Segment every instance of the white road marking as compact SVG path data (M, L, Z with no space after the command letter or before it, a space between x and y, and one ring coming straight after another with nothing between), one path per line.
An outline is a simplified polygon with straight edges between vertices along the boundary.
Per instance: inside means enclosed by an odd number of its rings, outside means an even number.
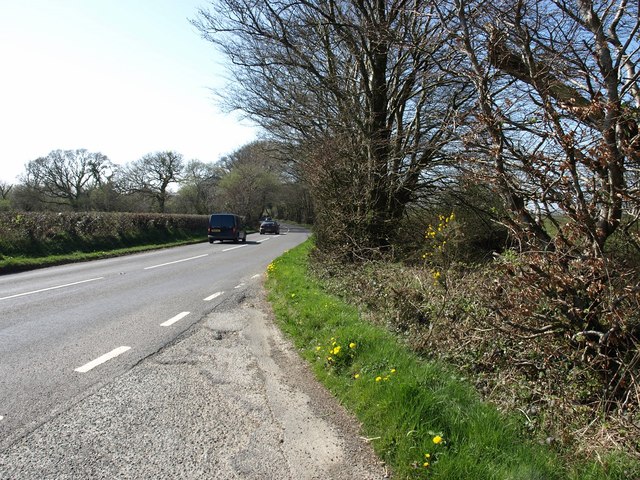
M262 243L271 239L271 237L268 237L257 241L257 243Z
M0 300L4 300L32 294L39 293L51 290L72 286L102 279L106 277L99 277L86 280L55 286L46 288L27 292L22 293L4 297L1 297Z
M222 295L225 292L217 292L203 299L205 301L209 301L214 299Z
M190 314L190 312L181 312L181 313L162 323L160 326L167 327L175 323Z
M202 254L204 255L200 255L192 257L174 261L156 265L148 267L145 267L144 270L152 269L160 267L192 260L204 257L210 255L208 254Z
M115 349L108 353L103 355L92 361L82 366L75 369L76 372L85 373L98 366L116 357L129 350L132 347L126 346L122 346Z
M253 276L252 275L251 279L256 279L261 277L263 275L259 274L257 274Z
M0 415L0 421L3 420L4 417Z
M245 283L240 283L240 284L234 287L234 289L238 289L244 287L245 285Z
M224 249L223 248L222 252L226 252L237 249L242 248L248 246L245 244L243 245L235 246L230 248Z

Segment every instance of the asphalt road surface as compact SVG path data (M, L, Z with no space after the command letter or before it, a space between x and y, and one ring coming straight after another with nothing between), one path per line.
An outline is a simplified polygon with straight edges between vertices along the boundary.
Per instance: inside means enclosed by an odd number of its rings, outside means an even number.
M0 479L95 479L100 478L153 479L385 479L388 473L358 433L358 425L313 378L308 369L274 325L261 283L267 266L275 257L304 240L308 232L297 228L278 236L249 236L247 244L201 244L0 277Z

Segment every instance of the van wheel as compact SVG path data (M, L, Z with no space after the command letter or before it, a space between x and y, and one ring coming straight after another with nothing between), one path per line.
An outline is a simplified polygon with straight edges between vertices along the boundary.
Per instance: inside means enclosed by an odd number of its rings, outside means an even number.
M214 240L213 239L209 239L209 243L212 244L214 243Z
M243 243L246 243L247 239L247 237L246 232L242 240Z

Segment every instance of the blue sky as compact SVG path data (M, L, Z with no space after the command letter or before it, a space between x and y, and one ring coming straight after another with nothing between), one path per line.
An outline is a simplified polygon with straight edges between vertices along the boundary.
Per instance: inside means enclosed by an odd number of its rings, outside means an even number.
M13 183L29 161L55 150L84 148L107 155L114 163L123 164L155 151L176 150L188 160L196 158L209 163L257 138L257 130L237 115L224 114L217 106L210 89L224 86L224 70L213 46L202 39L188 20L195 17L198 7L208 6L205 0L0 0L0 181Z

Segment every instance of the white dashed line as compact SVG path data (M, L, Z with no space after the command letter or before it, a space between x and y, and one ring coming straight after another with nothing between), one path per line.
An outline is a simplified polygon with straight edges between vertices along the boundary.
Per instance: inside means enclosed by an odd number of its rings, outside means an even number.
M217 292L203 299L205 301L210 301L222 295L225 292Z
M226 252L237 249L242 248L248 246L245 244L243 245L241 245L233 247L227 248L228 249L223 249L222 252Z
M259 274L257 274L253 276L252 275L251 279L256 279L261 277L263 275Z
M144 270L152 269L160 267L192 260L204 257L210 255L208 254L202 254L204 255L200 255L192 257L174 261L161 264L148 267L145 267Z
M116 357L129 350L132 347L126 346L121 346L102 356L82 366L75 369L76 372L85 373L98 366Z
M32 294L43 292L47 291L76 285L94 281L104 279L104 277L98 277L96 278L65 284L37 290L22 293L4 297L1 297L0 300L4 300Z
M262 243L271 239L272 238L267 237L269 238L265 238L257 241L257 243Z
M239 289L245 286L245 283L242 283L234 287L234 289Z
M190 312L181 312L181 313L162 323L160 326L167 327L175 323L188 315L189 315Z

